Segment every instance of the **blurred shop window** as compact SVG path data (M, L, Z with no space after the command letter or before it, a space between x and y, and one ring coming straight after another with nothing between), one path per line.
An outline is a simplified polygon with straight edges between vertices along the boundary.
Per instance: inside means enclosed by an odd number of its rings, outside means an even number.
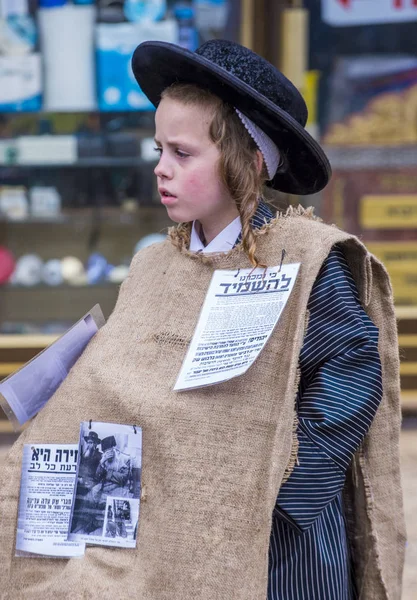
M331 84L330 77L333 72L334 64L337 59L346 56L379 55L393 55L402 54L416 56L416 46L417 20L413 22L398 22L394 24L380 24L339 27L330 26L323 21L322 0L304 0L304 4L310 14L310 31L309 52L310 68L321 72L320 85L319 118L322 129L326 127L329 116L329 88Z
M106 317L110 314L133 255L145 242L164 239L170 222L159 200L153 172L157 157L153 149L154 108L135 82L130 65L133 50L142 41L157 40L179 44L191 50L213 37L239 38L239 2L235 0L79 0L1 0L0 10L0 334L56 334L65 330L96 303L100 303Z
M401 393L401 401L404 408L415 410L417 406L417 126L417 3L389 0L304 0L310 11L310 33L309 56L310 68L318 73L319 91L317 102L320 137L332 164L333 176L321 199L320 214L325 219L360 237L370 251L382 261L390 274L399 326Z

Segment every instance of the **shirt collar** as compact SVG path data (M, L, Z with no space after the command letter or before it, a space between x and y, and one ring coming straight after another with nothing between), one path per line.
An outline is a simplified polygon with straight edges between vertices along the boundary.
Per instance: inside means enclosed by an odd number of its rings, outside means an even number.
M196 252L208 253L213 252L227 252L232 249L236 242L237 237L240 235L241 229L241 221L239 215L217 235L210 243L205 246L204 245L201 239L198 231L199 227L198 228L199 223L194 221L192 226L189 251Z
M189 250L193 252L200 252L204 253L217 252L226 252L230 250L241 241L241 222L240 217L238 217L227 226L205 247L199 235L201 227L198 222L193 222L191 233L190 244ZM254 229L258 229L273 218L273 214L269 207L262 201L260 201L256 211L251 220L251 224Z

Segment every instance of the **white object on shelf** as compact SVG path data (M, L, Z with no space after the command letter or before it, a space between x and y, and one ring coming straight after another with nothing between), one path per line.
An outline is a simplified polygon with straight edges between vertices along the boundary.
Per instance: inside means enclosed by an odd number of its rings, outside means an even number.
M83 285L87 283L86 276L83 264L78 258L70 256L61 259L61 269L63 280L68 283L75 285L79 284Z
M95 5L72 5L68 4L63 6L41 9L38 12L41 46L44 59L45 84L44 109L52 111L77 111L92 110L96 108L94 27L95 21Z
M18 164L54 164L75 163L77 160L77 141L75 136L69 135L57 136L59 135L43 135L41 136L22 136L17 139L17 160Z
M31 215L37 217L58 217L61 211L61 197L56 188L55 187L35 186L30 189L29 194Z
M63 283L62 268L62 262L58 259L51 259L44 264L42 272L42 278L45 283L50 286L55 286L59 285Z
M21 285L29 287L39 284L42 280L43 261L38 255L34 254L23 255L17 262L15 270L12 277L11 283L17 285Z
M115 267L109 272L109 273L107 277L108 281L113 282L111 283L119 284L123 282L126 278L129 272L129 266L123 265L119 265Z
M84 287L89 285L87 274L85 271L84 272L75 277L67 282L70 286Z
M22 220L28 217L29 211L26 189L22 186L4 186L0 188L0 215L12 220Z
M22 111L39 110L41 106L42 78L41 73L41 60L39 54L36 53L23 56L0 56L0 111L4 112L15 111Z

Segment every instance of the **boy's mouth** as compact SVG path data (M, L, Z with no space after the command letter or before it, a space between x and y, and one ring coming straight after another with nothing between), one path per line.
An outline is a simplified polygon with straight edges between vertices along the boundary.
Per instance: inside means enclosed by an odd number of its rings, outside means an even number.
M162 197L175 197L167 190L163 188L159 188L159 192Z
M161 203L166 206L170 206L170 205L175 203L176 201L176 197L171 194L166 190L164 190L160 189Z

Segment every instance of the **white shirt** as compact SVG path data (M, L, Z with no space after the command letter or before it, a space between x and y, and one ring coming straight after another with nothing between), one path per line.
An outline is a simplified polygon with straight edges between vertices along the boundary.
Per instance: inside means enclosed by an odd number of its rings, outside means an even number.
M242 227L240 217L238 216L228 225L205 247L197 230L202 228L195 225L200 223L194 221L192 227L189 250L193 252L211 253L214 252L227 252L232 249L235 244L237 239L241 232Z

